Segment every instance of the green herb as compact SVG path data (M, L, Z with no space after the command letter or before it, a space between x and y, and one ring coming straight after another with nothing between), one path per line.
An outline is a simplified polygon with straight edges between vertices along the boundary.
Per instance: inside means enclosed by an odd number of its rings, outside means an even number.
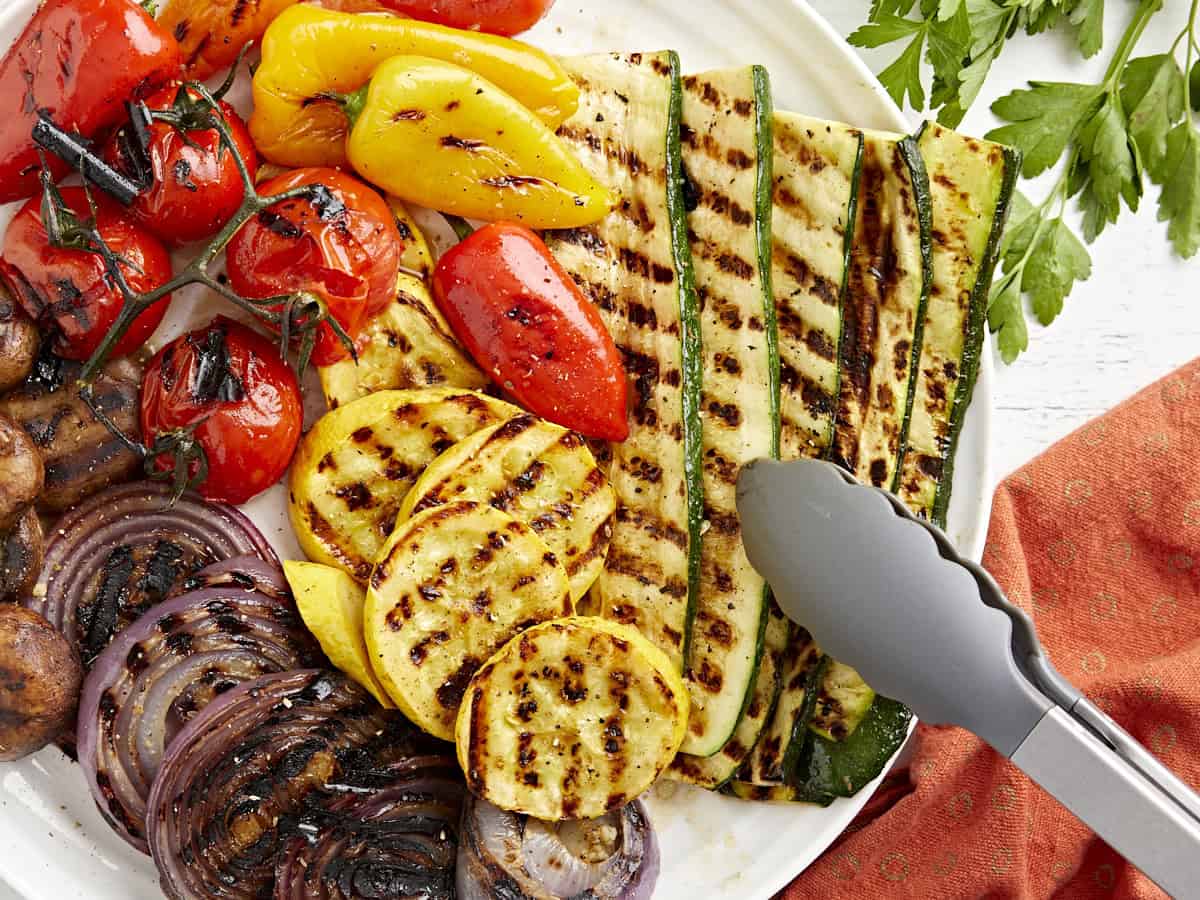
M1001 276L993 289L988 318L1003 358L1010 363L1027 347L1026 300L1039 322L1049 325L1060 312L1075 283L1090 277L1091 258L1064 218L1068 200L1076 198L1084 240L1092 242L1127 209L1138 209L1146 180L1159 187L1158 214L1177 253L1188 259L1200 251L1200 138L1192 114L1200 111L1200 49L1195 30L1199 0L1191 1L1188 23L1165 54L1132 58L1149 20L1163 8L1163 0L1140 0L1099 84L1036 81L995 101L991 110L1006 123L986 137L1019 148L1024 154L1022 174L1029 179L1059 165L1057 180L1038 205L1017 195L1001 251ZM879 78L895 101L924 110L926 97L942 123L954 128L978 97L991 67L1011 38L1020 33L1032 35L1063 27L1074 29L1079 53L1089 57L1102 50L1105 0L875 0L869 22L849 37L852 44L869 48L904 41L900 54ZM923 80L923 61L931 71L928 93Z

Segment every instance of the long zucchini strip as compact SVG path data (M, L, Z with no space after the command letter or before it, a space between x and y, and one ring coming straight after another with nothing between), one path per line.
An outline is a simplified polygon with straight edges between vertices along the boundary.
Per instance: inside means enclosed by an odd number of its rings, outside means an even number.
M682 100L678 57L674 52L590 55L561 61L580 89L579 109L558 131L592 173L623 198L616 211L596 226L547 234L548 244L588 297L594 301L623 356L634 387L630 438L611 447L610 480L619 501L606 565L593 591L600 615L634 626L665 652L679 671L683 669L699 582L700 536L703 507L699 408L702 360L683 189L679 130Z
M701 408L705 529L700 542L700 586L686 664L686 678L692 703L683 752L705 758L717 752L732 737L743 712L751 700L766 618L767 585L746 557L736 505L736 481L742 466L759 457L779 456L779 383L774 301L770 290L771 106L768 74L759 66L690 75L683 79L683 159L691 203L688 222L698 301L704 374Z
M902 468L932 275L929 183L916 141L912 137L869 131L864 133L864 155L861 169L859 199L843 317L840 394L832 458L866 483L894 491Z
M963 136L934 123L926 123L916 137L929 175L932 203L932 282L906 455L897 493L912 510L943 526L951 493L954 456L978 372L986 322L988 297L1001 236L1020 165L1019 151L990 142Z
M838 349L841 341L843 304L853 236L863 144L861 130L788 112L775 112L773 121L774 175L772 237L772 281L777 311L782 382L781 413L782 417L781 454L783 459L825 457L832 441L839 388Z

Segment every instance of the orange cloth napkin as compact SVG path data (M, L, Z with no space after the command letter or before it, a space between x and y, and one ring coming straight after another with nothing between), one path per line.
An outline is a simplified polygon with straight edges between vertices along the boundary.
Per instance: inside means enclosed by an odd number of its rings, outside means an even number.
M1053 665L1188 783L1200 787L1200 360L1195 361L1067 438L1004 481L996 492L984 563L1016 604L1032 615ZM959 728L921 726L917 748L907 771L892 776L849 831L781 895L787 900L810 898L1161 898L1165 894L985 743Z

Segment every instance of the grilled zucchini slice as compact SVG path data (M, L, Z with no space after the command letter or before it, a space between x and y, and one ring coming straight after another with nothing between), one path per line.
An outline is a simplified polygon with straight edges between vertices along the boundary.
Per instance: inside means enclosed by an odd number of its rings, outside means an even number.
M730 793L741 799L751 800L759 802L791 802L797 800L797 790L790 786L781 784L771 785L759 785L736 781L730 784Z
M867 714L876 696L875 692L863 680L856 670L846 664L830 659L826 665L816 692L813 712L807 728L815 734L834 742L844 740L852 734Z
M684 752L677 754L664 774L666 778L713 790L718 789L732 778L749 757L773 710L779 691L779 674L775 656L769 653L764 653L758 666L750 701L737 724L734 734L717 753L706 757L691 755Z
M732 737L744 710L751 702L767 613L767 586L745 555L736 505L736 482L741 466L758 457L779 457L779 365L774 304L770 284L771 178L771 94L766 71L760 67L743 67L688 76L683 79L683 163L694 203L688 217L705 373L701 393L704 513L707 526L700 539L700 588L695 605L685 675L692 702L684 753L705 757L716 753Z
M675 756L686 729L688 693L671 660L633 628L595 617L575 617L537 625L512 640L487 661L471 681L457 719L456 751L470 790L500 807L547 821L596 817L626 804L647 789Z
M574 432L526 413L477 432L452 447L430 465L405 497L399 519L456 500L478 501L506 511L538 533L567 570L573 602L584 595L601 570L610 539L616 501L611 487L581 437Z
M864 150L846 299L843 305L840 394L832 458L864 482L890 490L896 489L903 462L931 280L931 208L928 177L916 142L912 137L869 131L864 132Z
M534 625L570 614L573 610L566 571L536 532L506 513L485 504L459 500L424 511L402 523L388 541L371 576L363 615L367 649L374 670L389 696L411 721L435 737L453 741L456 714L469 681L483 663L513 636Z
M787 112L775 112L773 126L774 160L772 280L777 312L782 386L781 456L785 459L825 457L832 444L840 380L838 353L842 329L842 313L856 214L859 179L864 143L862 132L844 125Z
M364 588L342 569L311 562L284 561L283 569L303 621L333 665L367 689L385 707L393 709L394 705L376 677L367 652L363 624Z
M426 240L404 204L395 198L388 198L404 245L395 299L386 309L367 323L358 344L358 360L348 359L317 368L328 407L333 409L376 391L444 386L481 390L489 385L489 380L461 346L430 295L426 280L433 269L433 260Z
M780 674L781 683L780 694L770 720L749 758L738 775L738 781L762 785L781 784L784 780L787 760L797 755L807 733L807 725L815 705L815 688L822 674L825 659L812 637L802 628L794 627L781 657Z
M289 483L289 514L298 542L310 560L342 568L363 583L369 576L377 553L392 532L403 499L425 467L441 453L470 434L521 413L516 406L471 391L441 388L376 393L333 410L321 417L305 436L293 461Z
M1001 237L1020 164L1020 152L991 142L965 137L934 123L926 123L916 138L929 174L932 204L932 282L905 461L897 492L911 510L943 526L952 488L952 470L958 439L976 380L985 332L988 298Z
M680 149L681 86L678 57L674 52L592 55L561 60L580 90L579 109L558 131L594 175L623 199L613 214L595 226L547 234L547 240L558 259L596 305L623 356L633 387L629 439L613 446L609 474L618 502L610 552L595 593L601 615L636 627L669 656L682 672L699 580L699 547L703 508L699 409L702 361L687 226Z

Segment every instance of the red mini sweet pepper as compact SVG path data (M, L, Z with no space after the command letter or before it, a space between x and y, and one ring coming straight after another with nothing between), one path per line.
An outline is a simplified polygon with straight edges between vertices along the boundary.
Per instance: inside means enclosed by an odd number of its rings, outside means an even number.
M533 413L590 437L619 441L629 437L626 410L627 383L621 357L598 312L533 231L512 223L494 223L479 229L442 256L434 272L433 285L435 300L458 337L480 366L508 393Z
M125 117L124 103L179 74L181 61L178 43L132 0L48 0L36 13L0 62L0 203L27 198L38 191L39 155L31 134L40 114L47 115L59 126L89 139ZM56 177L66 174L67 166L52 156L48 162Z

